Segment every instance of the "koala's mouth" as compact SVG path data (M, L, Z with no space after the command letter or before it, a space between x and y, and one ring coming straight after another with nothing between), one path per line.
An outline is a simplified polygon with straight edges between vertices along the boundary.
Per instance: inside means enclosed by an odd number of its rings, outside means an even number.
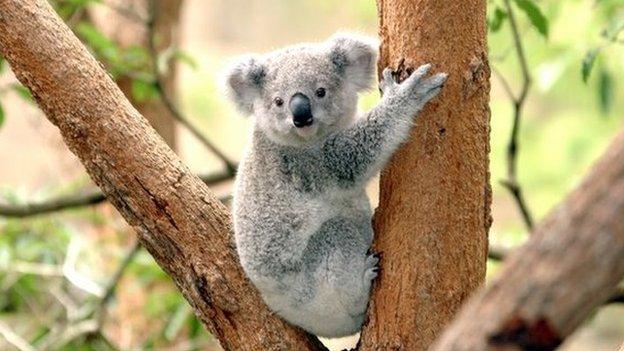
M301 137L305 139L307 139L311 137L316 134L318 127L319 126L315 123L310 125L301 127L297 127L295 128L295 132Z

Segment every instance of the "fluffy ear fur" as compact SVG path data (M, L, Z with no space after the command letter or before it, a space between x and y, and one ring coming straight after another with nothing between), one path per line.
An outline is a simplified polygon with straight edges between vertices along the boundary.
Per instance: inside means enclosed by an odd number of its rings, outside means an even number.
M357 91L367 90L371 87L374 81L374 76L378 45L374 39L368 37L346 33L339 33L329 39L330 49L330 59L340 73L344 75L345 80L355 85Z
M251 56L245 56L237 59L226 72L225 79L225 83L228 94L242 113L249 114L253 113L253 101L260 95L266 80L266 68L257 57Z

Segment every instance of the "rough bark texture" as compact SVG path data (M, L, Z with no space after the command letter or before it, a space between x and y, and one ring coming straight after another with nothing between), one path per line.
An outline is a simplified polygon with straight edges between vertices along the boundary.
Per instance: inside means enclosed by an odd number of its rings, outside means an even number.
M135 18L123 14L110 7L94 7L90 14L93 22L100 30L122 47L138 46L147 48L149 41L147 24L139 21ZM126 76L122 76L117 79L119 87L143 116L147 119L154 128L172 148L176 150L176 125L171 113L161 99L156 98L145 101L136 101L132 95L132 79ZM179 23L182 0L160 0L155 2L154 30L157 38L157 48L159 52L176 45L179 35ZM175 99L175 87L177 68L177 60L170 60L167 64L167 68L162 75L162 82L169 97ZM147 18L150 14L150 0L112 0L111 4L119 7L131 9Z
M382 254L381 271L369 309L369 321L362 335L361 350L424 350L435 340L466 298L484 282L487 251L487 237L490 224L490 193L488 163L489 143L489 72L486 41L486 0L379 0L381 50L379 68L392 67L404 78L407 71L427 62L433 63L433 71L449 72L449 78L439 97L430 103L420 115L415 125L411 139L393 158L391 164L382 172L380 204L375 216L376 240L373 248Z
M144 119L131 105L108 75L55 13L46 0L0 0L0 52L8 61L19 80L28 87L47 116L60 130L68 146L80 159L95 182L99 185L110 201L136 230L141 242L155 258L158 263L173 279L200 319L228 350L307 350L318 348L317 341L274 316L265 306L256 290L250 285L238 263L232 237L230 219L227 211L202 182L187 169Z
M437 345L436 350L552 350L588 317L596 307L608 300L624 277L624 175L624 133L622 133L602 157L579 187L568 196L538 227L527 244L511 254L489 287L471 299Z

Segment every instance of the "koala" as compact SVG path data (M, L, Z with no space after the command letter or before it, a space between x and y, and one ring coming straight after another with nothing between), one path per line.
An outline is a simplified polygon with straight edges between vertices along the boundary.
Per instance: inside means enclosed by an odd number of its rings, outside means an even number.
M383 167L393 153L407 138L416 115L442 88L447 74L427 75L431 65L422 65L399 85L389 68L383 71L380 85L383 95L378 105L361 117L357 117L358 94L371 87L374 80L377 50L373 40L352 34L339 34L324 42L296 45L262 55L248 56L238 59L226 75L226 86L233 101L242 112L253 116L254 126L252 136L236 176L233 207L234 228L237 251L243 268L270 308L287 321L319 336L339 337L358 333L364 320L372 281L377 275L379 257L370 250L373 237L372 212L365 190L366 183Z

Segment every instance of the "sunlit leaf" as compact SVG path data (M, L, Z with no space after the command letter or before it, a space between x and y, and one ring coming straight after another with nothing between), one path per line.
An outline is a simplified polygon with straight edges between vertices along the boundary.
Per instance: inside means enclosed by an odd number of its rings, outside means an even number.
M624 16L622 16L611 21L606 28L602 31L601 35L605 38L611 41L617 41L619 35L624 29Z
M193 69L197 69L197 63L191 55L183 51L173 48L169 48L163 51L157 58L157 64L158 70L161 74L165 74L168 72L169 66L172 61L177 60L188 65Z
M81 22L76 27L76 32L91 48L97 55L106 60L115 63L119 61L119 50L116 44L93 25L85 22Z
M143 102L151 99L157 96L158 93L154 84L150 83L140 80L132 80L132 85L131 89L133 98L138 102Z
M174 60L178 60L183 63L187 64L188 66L194 70L196 70L198 67L197 61L188 53L180 50L176 50L173 54L171 58Z
M545 37L548 37L549 29L548 23L548 19L544 15L538 6L531 0L515 0L518 7L527 15L533 26L537 29L539 33Z
M499 31L502 26L502 25L507 17L507 12L506 12L502 9L500 7L496 7L494 11L493 18L489 21L488 26L489 24L489 30L494 33L495 32Z
M0 103L0 127L2 127L4 123L5 119L5 114L3 106Z
M23 99L27 101L27 102L34 103L34 99L30 92L27 88L20 84L16 83L17 84L12 84L11 88Z
M604 114L608 113L612 105L614 92L613 91L613 79L610 73L604 70L600 74L599 80L598 91L600 107L602 113Z
M582 66L581 71L583 82L587 82L588 79L590 75L598 54L600 50L597 48L593 48L588 51L585 56L582 62Z

